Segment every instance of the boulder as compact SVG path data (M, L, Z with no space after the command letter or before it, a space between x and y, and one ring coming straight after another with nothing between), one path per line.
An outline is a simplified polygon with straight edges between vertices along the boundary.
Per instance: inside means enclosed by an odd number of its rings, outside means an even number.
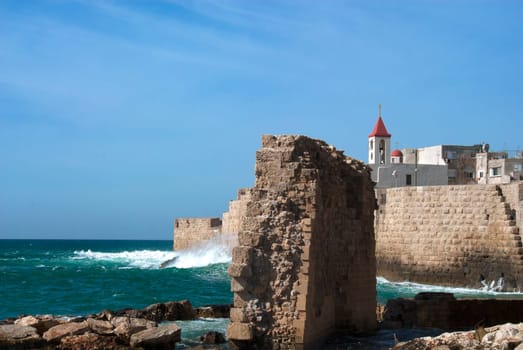
M138 318L120 316L112 319L111 322L114 327L113 333L123 339L128 341L132 334L137 333L146 329L153 328L157 326L156 322Z
M11 324L6 325L0 325L0 349L20 349L37 348L44 345L45 341L38 335L37 331L34 327Z
M87 321L88 325L92 332L102 335L107 334L112 334L113 332L114 327L110 321L100 320L95 319L91 318L88 318Z
M486 333L481 340L481 344L484 346L495 346L503 348L507 346L512 349L519 345L519 344L523 343L523 324L516 324L509 323L502 325L485 329Z
M395 350L407 350L430 349L435 349L442 350L446 349L477 350L477 349L508 350L514 349L523 350L523 323L517 324L509 324L500 325L483 329L481 332L475 331L462 332L444 333L435 337L426 337L414 339L407 342L399 343L391 349Z
M226 341L224 334L221 333L216 331L209 331L200 337L200 341L201 341L206 344L218 344L225 343Z
M171 324L160 326L156 328L147 329L132 335L130 341L131 347L141 347L153 350L159 349L166 350L175 349L175 344L180 341L181 335L181 329L176 324L172 323Z
M137 314L138 318L143 318L154 321L159 323L164 321L187 320L192 320L197 316L189 300L182 300L184 301L152 304L141 310Z
M83 321L84 322L71 322L58 325L51 328L42 335L44 339L49 342L59 342L63 338L67 336L82 334L89 330L89 326L87 322Z
M27 316L17 319L14 323L18 325L25 326L35 327L39 335L41 335L51 328L59 324L64 323L51 315L42 315L40 316Z
M195 308L196 317L201 318L229 318L230 313L231 305L227 304L221 305L208 305Z
M109 310L104 310L100 312L91 317L100 320L104 320L111 321L114 316L115 318L115 314L113 311Z
M165 318L166 321L185 320L194 320L196 317L196 313L191 304L189 300L183 300L178 302L171 302L165 303L166 307L166 311Z
M81 335L77 335L69 336L62 338L60 345L59 344L58 349L63 350L99 350L114 349L112 350L121 349L129 349L128 345L123 344L119 343L117 338L114 336L103 336L96 334L88 332Z

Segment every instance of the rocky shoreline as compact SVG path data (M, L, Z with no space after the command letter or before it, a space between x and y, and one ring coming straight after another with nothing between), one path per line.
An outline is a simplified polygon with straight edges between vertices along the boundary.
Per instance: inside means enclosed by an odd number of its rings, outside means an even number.
M423 337L396 344L391 350L423 350L427 349L448 350L523 350L523 323L515 324L509 323L486 328L480 327L472 331L468 331L445 333L435 337Z
M174 349L181 340L181 329L174 321L189 321L204 318L229 318L230 305L211 305L194 308L188 300L152 304L142 309L104 310L98 313L81 317L69 317L46 315L25 315L0 321L0 350L9 349L55 349L62 350L113 349L117 350L130 349L163 350ZM484 349L523 350L523 323L508 323L516 314L520 314L522 302L518 300L455 300L451 294L441 293L420 293L415 299L393 299L385 306L377 306L377 317L381 330L388 330L394 335L394 329L433 329L450 330L464 328L455 326L465 321L470 322L472 316L478 316L475 309L481 308L484 327L476 324L473 330L451 332L432 337L423 337L401 342L390 340L390 350L423 350L427 349L450 350L475 350ZM201 335L199 344L190 349L228 349L224 333L212 331ZM451 312L457 304L465 303L465 309L459 308ZM499 325L493 325L488 319L497 321L504 319ZM351 345L347 348L359 349L356 344ZM327 341L326 348L332 348ZM360 348L371 349L368 345ZM382 342L378 348L384 349ZM507 312L509 306L513 312ZM496 317L490 310L495 310Z
M0 321L0 350L7 349L57 349L61 350L114 349L121 350L125 349L166 350L174 349L177 342L181 341L181 329L172 321L183 320L195 320L199 318L229 318L230 305L212 305L194 308L188 300L153 304L143 309L126 309L118 311L105 310L88 316L71 318L48 315L29 316L25 315L17 318L11 318ZM201 336L201 348L216 348L214 344L225 343L225 336L218 332L209 332Z

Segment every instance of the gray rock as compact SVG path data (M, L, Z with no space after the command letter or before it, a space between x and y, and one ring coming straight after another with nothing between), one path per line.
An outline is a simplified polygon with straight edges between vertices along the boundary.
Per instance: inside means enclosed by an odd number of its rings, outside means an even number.
M155 328L147 329L132 335L130 341L131 347L142 347L148 349L174 349L176 342L180 342L181 328L173 323Z

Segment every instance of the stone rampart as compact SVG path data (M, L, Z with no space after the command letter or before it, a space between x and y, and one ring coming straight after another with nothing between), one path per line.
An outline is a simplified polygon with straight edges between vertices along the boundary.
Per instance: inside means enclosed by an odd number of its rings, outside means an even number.
M211 239L220 234L222 223L221 219L217 218L177 218L174 223L174 250L182 250Z
M249 201L251 196L250 188L238 189L238 195L236 200L230 200L229 205L228 211L223 213L222 218L222 232L225 233L236 234L239 232L242 219L244 217L246 210L246 206Z
M523 233L523 219L522 215L523 211L523 181L515 182L514 183L498 185L501 191L501 196L505 197L506 201L509 205L512 211L512 215L515 217L516 223L519 228L520 233Z
M373 216L376 205L369 169L362 163L347 157L341 152L321 141L301 136L264 136L262 140L263 148L256 154L256 180L239 234L239 245L233 249L233 259L229 269L234 300L228 334L234 348L265 349L312 349L333 331L363 331L373 329L376 324L376 293Z
M424 283L474 287L480 287L481 275L488 281L497 280L503 272L505 279L505 289L521 288L523 281L523 248L515 216L520 209L512 207L518 202L521 209L521 186L471 185L458 186L404 187L377 191L379 208L376 212L376 254L378 275L394 280L406 280Z

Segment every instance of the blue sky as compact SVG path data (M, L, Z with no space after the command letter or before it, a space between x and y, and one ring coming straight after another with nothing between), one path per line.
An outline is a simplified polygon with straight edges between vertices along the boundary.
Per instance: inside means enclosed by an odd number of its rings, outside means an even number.
M0 238L57 238L172 239L172 222L175 217L198 216L220 216L240 187L253 186L254 162L262 134L303 134L324 140L356 158L366 160L367 137L377 119L377 103L382 103L384 120L397 147L419 147L440 144L473 144L487 141L494 150L523 148L521 111L523 70L523 3L519 1L446 0L430 1L304 1L292 0L264 1L34 1L0 0Z

